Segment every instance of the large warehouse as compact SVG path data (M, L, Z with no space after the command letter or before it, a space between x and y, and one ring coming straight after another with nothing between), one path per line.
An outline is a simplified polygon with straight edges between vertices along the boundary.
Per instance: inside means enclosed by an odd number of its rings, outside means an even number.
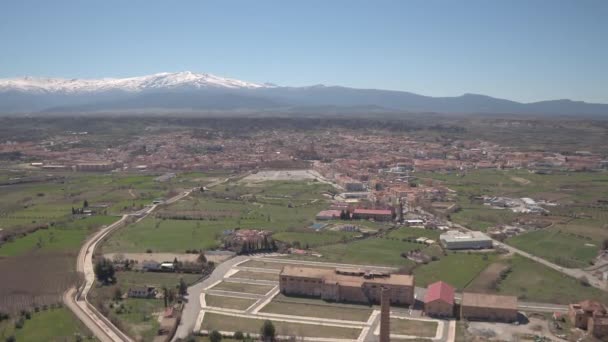
M464 292L462 296L461 307L461 318L469 320L497 321L504 322L516 322L518 313L517 309L518 305L517 297L513 296L508 296L485 294Z
M412 275L393 274L374 272L355 269L333 269L291 266L285 266L281 271L279 280L281 292L286 295L295 295L317 297L327 300L342 302L372 303L380 304L381 288L391 288L391 304L404 305L410 305L414 303L414 279Z
M443 246L447 249L455 250L458 249L486 249L493 248L493 240L483 233L476 231L466 232L462 232L455 230L452 230L440 235L440 240Z

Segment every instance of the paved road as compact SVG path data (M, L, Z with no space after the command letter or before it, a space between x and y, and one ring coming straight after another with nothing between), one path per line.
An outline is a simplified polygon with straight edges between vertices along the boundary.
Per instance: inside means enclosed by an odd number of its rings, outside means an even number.
M141 220L154 211L158 205L153 205L130 214L123 215L121 219L110 225L101 229L88 239L81 248L77 260L77 271L84 274L85 282L80 293L74 287L66 292L63 299L67 307L71 309L74 313L90 330L100 341L129 342L133 340L122 332L107 319L96 310L88 301L87 296L95 280L94 267L92 258L96 247L109 234L125 225L130 217L134 217ZM183 192L165 202L169 204L179 200L189 195L195 189L191 189Z
M195 324L201 310L200 296L205 288L223 279L225 274L230 271L234 265L249 258L248 256L237 256L222 263L218 264L212 273L204 280L188 288L188 295L185 297L187 302L182 313L182 317L176 333L174 337L174 341L178 338L185 338L193 331Z

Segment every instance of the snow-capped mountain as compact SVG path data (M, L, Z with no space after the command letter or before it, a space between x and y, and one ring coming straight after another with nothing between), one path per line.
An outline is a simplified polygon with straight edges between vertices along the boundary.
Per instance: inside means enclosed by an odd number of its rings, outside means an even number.
M42 112L67 113L141 111L214 111L263 112L270 111L302 113L308 112L321 113L338 112L343 113L406 112L470 113L493 114L499 113L510 114L608 115L608 104L597 104L566 100L544 101L533 103L524 103L473 94L451 97L431 97L408 92L373 89L359 89L336 86L283 87L270 84L259 84L202 73L185 72L161 73L146 76L121 78L82 79L40 78L26 77L22 78L0 79L0 113L25 113Z
M43 78L26 77L20 78L0 79L0 91L43 92L84 93L114 91L138 92L148 90L174 89L181 88L190 89L213 88L240 89L255 89L269 86L202 73L195 73L186 71L174 73L159 73L151 75L137 77L119 78L83 79Z

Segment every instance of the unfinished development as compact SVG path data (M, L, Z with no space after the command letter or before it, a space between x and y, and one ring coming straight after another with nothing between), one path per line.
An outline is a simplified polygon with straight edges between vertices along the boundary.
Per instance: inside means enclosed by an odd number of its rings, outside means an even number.
M285 266L280 273L280 291L286 295L317 297L327 300L341 302L366 303L380 304L382 288L391 289L390 304L405 305L410 305L414 303L414 277L410 275L393 274L367 271L356 269L330 269L294 266Z

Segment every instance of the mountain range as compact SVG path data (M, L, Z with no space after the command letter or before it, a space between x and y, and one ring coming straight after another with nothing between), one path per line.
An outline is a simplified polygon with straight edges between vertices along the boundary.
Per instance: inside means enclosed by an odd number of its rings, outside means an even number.
M0 79L0 113L27 113L46 112L65 113L134 110L150 111L157 110L230 111L296 111L301 112L330 110L363 112L367 111L502 114L592 115L608 115L608 104L599 104L568 100L558 100L524 103L475 94L466 94L455 97L431 97L408 92L318 85L303 87L288 87L271 84L259 84L207 74L188 72L162 73L138 77L90 79L36 78L31 77Z

